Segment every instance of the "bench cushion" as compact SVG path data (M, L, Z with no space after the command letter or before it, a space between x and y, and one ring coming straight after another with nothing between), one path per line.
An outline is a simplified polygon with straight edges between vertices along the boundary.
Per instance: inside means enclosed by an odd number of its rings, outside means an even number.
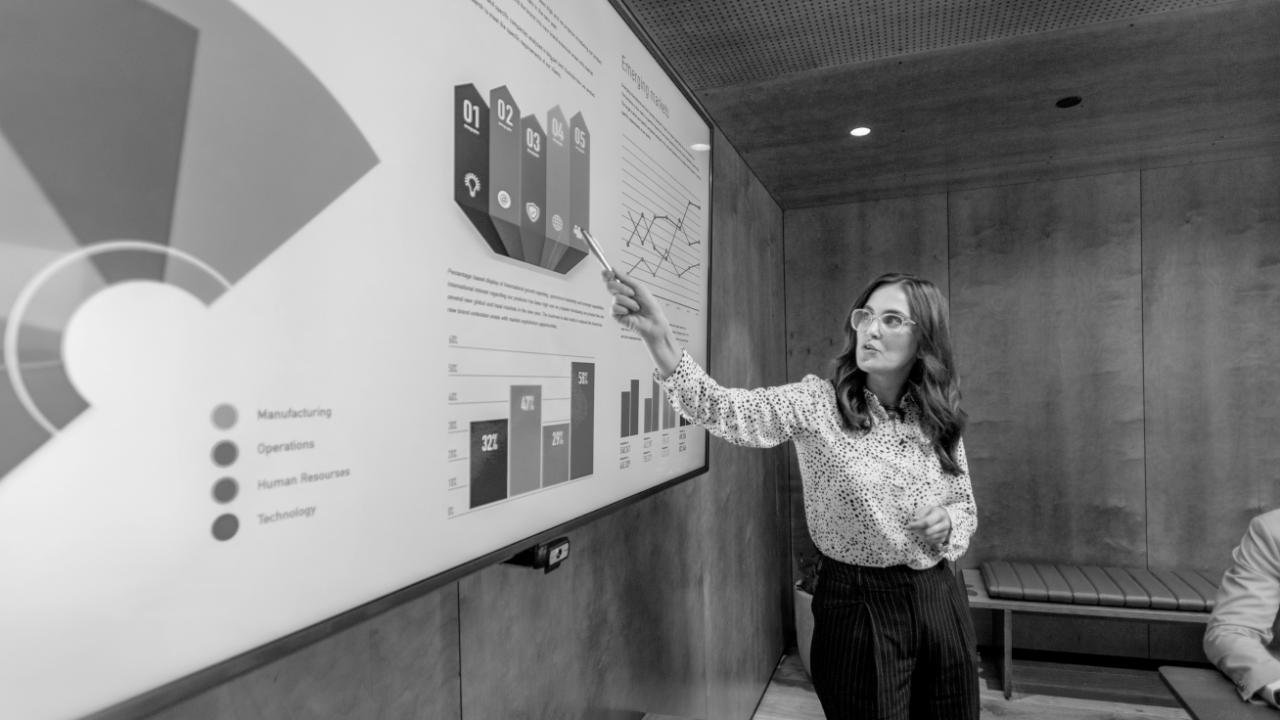
M1047 590L1049 602L1073 603L1073 595L1070 585L1055 566L1044 563L1038 563L1034 565L1035 570L1043 580Z
M1191 571L1175 570L1174 574L1184 581L1206 601L1206 611L1213 611L1220 575L1215 579L1211 576Z
M1014 571L1021 586L1024 600L1033 601L1048 601L1047 589L1039 574L1031 565L1024 563L1011 563Z
M992 561L982 563L981 570L989 595L994 598L1184 611L1193 612L1207 612L1213 609L1217 583L1212 582L1213 576L1189 571L1132 569L1040 563L1016 563Z
M1179 610L1194 611L1205 611L1206 603L1203 597L1171 570L1152 570L1151 573L1158 579L1175 595Z
M1153 575L1150 571L1142 569L1131 569L1127 572L1142 588L1150 599L1150 607L1157 609L1175 610L1180 608L1177 598L1170 589Z
M1107 573L1101 568L1093 566L1084 566L1080 569L1085 575L1087 580L1097 589L1099 596L1099 604L1105 606L1125 606L1125 597L1121 590Z
M1085 605L1099 605L1099 600L1098 592L1085 576L1079 567L1072 565L1060 565L1055 567L1067 582L1071 589L1073 603Z
M981 568L990 596L1020 600L1024 598L1021 584L1011 565L1006 562L991 562L982 564Z

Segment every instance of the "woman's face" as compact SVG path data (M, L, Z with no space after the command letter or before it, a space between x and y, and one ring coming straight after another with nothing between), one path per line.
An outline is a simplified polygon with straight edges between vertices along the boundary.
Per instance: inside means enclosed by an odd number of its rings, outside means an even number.
M858 367L868 374L895 375L908 372L916 357L918 342L919 325L906 323L901 330L896 332L887 329L878 317L886 313L893 313L909 320L913 320L906 295L901 286L896 284L882 286L876 289L868 299L865 308L871 311L878 318L857 332L857 347L856 358Z

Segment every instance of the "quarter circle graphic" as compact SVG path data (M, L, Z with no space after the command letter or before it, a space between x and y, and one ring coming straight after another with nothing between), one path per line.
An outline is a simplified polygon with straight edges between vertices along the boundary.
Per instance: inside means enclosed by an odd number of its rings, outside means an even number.
M56 220L32 235L33 223L17 209L0 204L0 297L0 329L5 345L0 377L0 480L88 408L63 370L61 334L78 303L112 284L141 280L174 284L210 304L261 264L379 163L378 156L351 116L321 79L280 39L232 0L6 0L0 7L0 163L0 180L35 193ZM31 288L27 300L10 308L8 300ZM34 279L55 264L58 268L39 283Z
M48 266L29 281L19 294L9 315L3 338L3 355L11 386L19 402L34 421L51 436L57 434L66 423L59 425L45 415L23 378L23 366L19 353L20 332L23 318L32 301L47 282L61 271L78 262L115 253L151 253L190 264L208 276L225 290L231 289L231 283L216 270L198 258L177 249L140 241L123 240L99 243L66 256ZM207 295L202 288L193 294L207 305L213 301L200 296Z

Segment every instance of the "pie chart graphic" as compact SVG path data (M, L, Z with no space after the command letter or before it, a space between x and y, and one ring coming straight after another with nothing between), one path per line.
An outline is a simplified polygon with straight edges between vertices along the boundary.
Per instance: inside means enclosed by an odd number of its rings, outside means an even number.
M211 306L377 164L377 154L339 102L301 60L248 14L228 0L5 0L0 7L0 329L4 342L0 371L0 480L88 408L63 367L62 337L75 311L93 294L120 282L170 283Z

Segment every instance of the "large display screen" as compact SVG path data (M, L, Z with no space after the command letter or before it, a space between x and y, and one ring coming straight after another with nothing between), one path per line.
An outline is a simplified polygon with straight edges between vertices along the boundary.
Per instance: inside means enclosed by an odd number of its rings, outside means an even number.
M593 233L613 264L650 284L693 358L706 362L711 177L708 127L607 0L8 0L0 6L0 512L0 718L74 718L102 710L706 466L706 435L676 415L656 384L644 344L612 323L598 265L574 227Z

